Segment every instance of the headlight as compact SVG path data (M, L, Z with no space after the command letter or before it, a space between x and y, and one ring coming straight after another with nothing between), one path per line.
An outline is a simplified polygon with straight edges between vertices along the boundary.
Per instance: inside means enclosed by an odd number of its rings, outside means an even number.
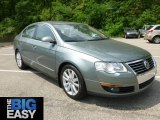
M153 63L154 61L154 66L157 66L156 61L154 57L152 57Z
M127 70L125 66L121 63L110 63L100 62L96 62L95 65L96 70L99 71L104 71L108 73L112 73L123 72L127 72Z

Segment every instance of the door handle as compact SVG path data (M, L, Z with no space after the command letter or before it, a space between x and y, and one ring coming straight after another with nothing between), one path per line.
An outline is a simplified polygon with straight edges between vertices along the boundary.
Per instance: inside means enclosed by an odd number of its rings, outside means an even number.
M38 47L34 45L33 44L32 48L35 49Z

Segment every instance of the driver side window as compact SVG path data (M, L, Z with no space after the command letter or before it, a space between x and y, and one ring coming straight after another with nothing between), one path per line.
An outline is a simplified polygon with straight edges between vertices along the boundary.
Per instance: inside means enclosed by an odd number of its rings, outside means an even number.
M40 40L44 37L49 36L53 39L55 39L55 38L50 28L46 25L42 25L38 27L36 35L36 39L39 40Z

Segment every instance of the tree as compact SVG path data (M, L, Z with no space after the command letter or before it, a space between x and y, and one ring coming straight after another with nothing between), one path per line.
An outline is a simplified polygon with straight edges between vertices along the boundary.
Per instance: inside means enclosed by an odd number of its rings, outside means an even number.
M31 23L39 21L51 21L49 20L58 21L72 21L85 23L89 24L94 27L102 30L109 35L114 36L121 35L123 31L123 27L133 27L137 28L137 29L141 27L145 24L158 24L160 21L160 5L159 0L151 0L146 2L146 0L90 0L34 0L36 1L30 0L0 0L0 32L1 30L0 36L4 36L10 34L15 34L22 30L25 26Z

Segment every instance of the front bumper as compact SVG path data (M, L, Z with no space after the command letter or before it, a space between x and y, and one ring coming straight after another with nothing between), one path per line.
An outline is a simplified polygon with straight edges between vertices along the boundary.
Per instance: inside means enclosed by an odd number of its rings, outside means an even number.
M151 41L152 40L152 36L149 32L147 35L147 32L144 36L144 40L150 40Z
M138 34L127 34L126 36L130 38L137 38L138 36Z
M99 81L90 80L86 80L87 90L92 93L95 93L100 95L111 96L123 96L135 94L144 91L146 89L153 83L157 70L156 65L154 68L149 71L148 71L143 74L138 75L134 74L134 72L123 73L109 74L108 74L104 72L100 72L97 74ZM101 83L106 83L114 86L102 86ZM111 89L113 90L113 88L117 88L113 91L111 91ZM117 90L118 87L118 92Z

